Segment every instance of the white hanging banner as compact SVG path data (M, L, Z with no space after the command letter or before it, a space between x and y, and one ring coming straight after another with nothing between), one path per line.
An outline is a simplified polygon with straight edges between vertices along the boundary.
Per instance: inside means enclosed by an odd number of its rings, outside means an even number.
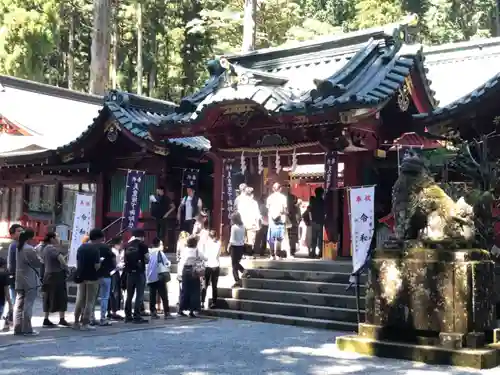
M77 251L81 244L84 236L88 235L94 224L93 211L94 200L93 195L85 194L76 194L73 224L68 260L68 266L72 267L76 267L76 257Z
M349 200L351 240L352 252L353 274L359 271L365 265L369 252L374 232L374 210L375 186L369 187L349 188ZM355 278L351 275L350 282L354 282Z

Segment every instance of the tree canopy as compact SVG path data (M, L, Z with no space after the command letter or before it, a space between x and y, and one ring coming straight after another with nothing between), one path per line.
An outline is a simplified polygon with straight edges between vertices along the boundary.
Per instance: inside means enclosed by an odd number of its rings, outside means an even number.
M219 55L241 51L244 0L176 0L169 2L157 0L108 0L111 5L111 40L109 61L110 75L107 87L142 93L153 97L175 101L200 86L206 78L205 65L207 60ZM453 0L418 1L412 0L257 0L256 21L256 48L271 47L338 33L395 22L413 12L419 15L420 41L431 45L497 35L495 0L472 0L464 2ZM0 73L83 91L89 91L90 65L93 23L97 0L0 0Z

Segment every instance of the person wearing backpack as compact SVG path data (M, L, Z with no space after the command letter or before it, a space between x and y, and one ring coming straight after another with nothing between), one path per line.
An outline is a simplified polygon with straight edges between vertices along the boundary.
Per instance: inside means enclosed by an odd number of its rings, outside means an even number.
M144 292L146 284L146 274L145 276L146 265L149 261L149 251L148 246L144 243L145 233L143 229L133 229L131 237L126 247L124 259L124 272L126 275L126 285L125 322L142 323L149 322L141 317L141 308L144 298ZM135 294L134 310L132 314L132 300Z

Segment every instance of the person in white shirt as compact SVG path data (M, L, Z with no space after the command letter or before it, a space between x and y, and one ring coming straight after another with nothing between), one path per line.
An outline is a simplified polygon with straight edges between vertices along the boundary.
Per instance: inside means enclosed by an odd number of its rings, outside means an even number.
M184 311L189 310L189 316L193 318L197 316L193 313L200 310L201 296L201 285L200 276L196 274L196 265L200 262L206 261L205 255L198 248L198 236L191 235L186 242L186 247L181 250L180 259L178 266L178 270L182 275L181 283L182 283L178 314L181 316L185 316Z
M235 212L239 212L239 205L240 201L245 195L244 193L247 186L245 183L241 183L238 188L236 197L234 200L234 208Z
M150 259L146 269L146 281L149 288L149 302L151 317L154 319L158 319L158 315L156 307L157 294L159 294L163 305L164 319L170 318L167 284L169 280L171 263L163 252L163 243L159 238L155 238L152 243L152 248L149 249Z
M196 218L202 209L202 200L195 193L195 189L188 187L187 190L187 195L183 197L179 206L177 214L177 219L180 225L180 230L185 231L192 234Z
M259 227L260 211L259 206L257 202L253 196L253 187L246 187L244 192L239 201L238 213L240 213L242 221L244 225L246 233L246 238L245 245L247 248L247 253L254 253L254 248L256 236Z
M244 267L240 263L242 259L244 253L245 239L245 228L241 219L241 215L237 212L232 215L231 219L232 227L231 225L230 240L229 240L231 259L232 267L232 271L235 282L234 287L241 287L241 280L239 275L239 271L243 273L245 271Z
M266 205L268 210L269 227L268 234L268 241L270 248L272 260L276 259L277 255L281 257L281 245L285 235L285 226L287 211L287 198L281 191L281 185L278 183L274 183L272 188L273 192L267 199Z
M220 274L220 260L221 244L215 231L211 230L208 235L208 238L204 245L203 250L206 260L205 267L206 265L204 281L201 296L202 306L204 305L208 287L212 285L212 301L209 307L211 309L216 307L218 294L217 291L218 281Z

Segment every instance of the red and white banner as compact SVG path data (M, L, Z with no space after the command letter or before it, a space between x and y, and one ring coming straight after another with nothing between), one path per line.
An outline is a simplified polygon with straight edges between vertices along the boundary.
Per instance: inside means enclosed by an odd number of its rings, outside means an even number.
M370 251L370 247L374 233L375 223L374 208L375 190L375 186L367 187L349 188L349 198L351 241L352 256L353 270L353 274L359 271L365 264ZM351 276L351 283L353 278Z

